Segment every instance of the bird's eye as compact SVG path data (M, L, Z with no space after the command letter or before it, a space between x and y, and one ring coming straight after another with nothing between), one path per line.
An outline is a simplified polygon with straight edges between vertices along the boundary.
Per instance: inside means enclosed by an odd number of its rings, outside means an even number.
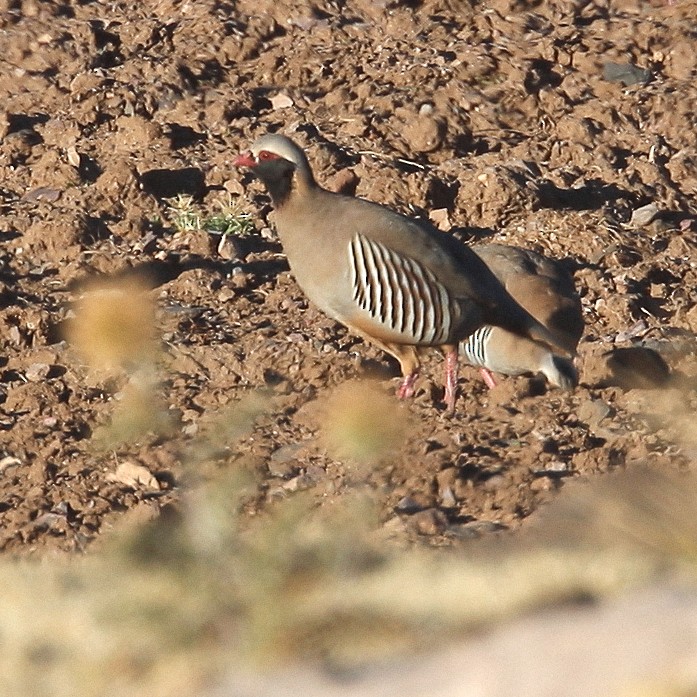
M279 157L277 155L273 153L268 151L263 150L259 152L258 156L258 160L261 161L266 161L276 159Z

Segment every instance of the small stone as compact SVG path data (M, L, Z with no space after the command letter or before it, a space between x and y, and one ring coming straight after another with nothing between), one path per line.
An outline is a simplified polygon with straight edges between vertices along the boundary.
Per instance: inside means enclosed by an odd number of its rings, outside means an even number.
M332 191L346 195L354 195L358 184L360 180L353 170L346 168L338 171L328 180L327 187Z
M294 105L294 101L285 93L280 93L270 98L271 105L274 110L292 107Z
M237 289L242 289L246 288L250 281L251 277L243 272L239 273L234 273L234 269L230 282L233 287Z
M451 223L448 210L444 207L439 209L434 209L429 212L429 218L439 230L446 231L451 228Z
M57 201L60 197L62 193L60 190L54 188L42 186L43 187L38 187L24 194L21 198L22 201L35 202L43 200L51 202Z
M235 298L235 294L230 288L224 287L218 291L217 299L222 303L224 303Z
M79 168L81 161L81 157L74 146L72 146L67 149L66 154L68 162L75 168Z
M45 380L49 374L50 368L49 364L39 363L33 363L26 369L24 374L27 380L31 382L39 382Z
M158 481L147 468L134 462L127 461L118 465L115 472L106 475L107 481L118 483L133 489L143 489L155 491L160 491L160 485Z
M227 260L234 260L239 258L243 251L243 242L233 235L221 235L218 243L216 249L217 254L221 257ZM233 275L235 270L233 268Z
M441 534L446 530L448 523L447 518L443 512L434 508L429 508L414 514L410 519L410 524L417 533L421 535L430 536Z
M496 474L486 479L481 485L484 490L490 492L496 491L500 489L504 486L506 482L506 478L500 474Z
M603 78L610 82L617 82L621 83L625 86L629 86L637 84L647 83L651 77L651 71L639 68L631 63L626 63L606 62L603 66Z
M183 435L191 437L195 436L198 432L199 428L197 423L190 423L182 427L182 431Z
M454 467L449 467L438 472L435 477L438 490L438 494L441 499L444 495L446 490L450 490L452 494L453 487L458 477L458 469Z
M267 467L271 476L279 478L286 479L297 473L299 468L297 460L297 454L301 447L300 443L293 443L282 446L274 451L268 459L267 463Z
M418 503L415 499L410 496L405 496L395 505L395 510L400 513L412 514L417 512L423 509L423 506Z
M446 127L445 122L430 115L419 116L407 123L403 130L402 134L411 150L417 153L428 153L436 151L442 146L446 132Z
M449 532L460 539L470 539L479 538L486 534L491 534L506 529L506 525L493 521L478 520L449 527Z
M311 477L310 477L305 474L301 474L291 479L284 484L283 485L283 489L291 492L300 491L312 488L316 485L316 481Z
M610 414L611 410L609 406L600 399L587 399L580 404L578 410L578 417L580 421L585 423L591 428L595 427L605 418Z
M440 494L440 501L441 505L445 508L453 508L457 505L457 501L453 492L451 488L447 485Z
M634 210L629 223L632 227L637 228L643 227L655 220L659 213L659 208L653 203L651 203Z
M243 186L239 179L229 179L223 182L223 186L227 192L239 196L243 195L245 191Z
M394 516L386 521L382 526L382 530L388 535L400 535L404 533L406 529L406 525L403 519L398 516Z
M7 468L18 466L22 464L21 460L18 457L7 456L0 459L0 472L4 472Z
M549 490L553 487L553 483L549 477L540 477L535 479L530 483L529 488L532 491L545 491Z
M276 487L272 487L267 491L266 496L267 501L272 501L284 499L288 497L288 492L281 486Z

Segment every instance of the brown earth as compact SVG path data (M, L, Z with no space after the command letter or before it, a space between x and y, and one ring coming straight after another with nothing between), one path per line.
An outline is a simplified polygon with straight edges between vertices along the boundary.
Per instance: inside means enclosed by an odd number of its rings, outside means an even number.
M303 489L317 506L327 506L360 489L374 494L386 536L442 544L519 525L570 478L588 478L640 463L669 470L687 469L695 462L697 215L693 200L697 188L695 3L378 0L291 2L286 0L103 2L64 0L0 0L0 546L7 552L81 551L122 520L145 521L175 508L184 490L240 469L256 478L256 494L245 503L249 517L279 506ZM393 397L397 366L310 306L290 275L272 229L268 200L259 184L231 167L232 157L262 133L279 129L305 145L319 181L433 220L468 241L487 239L522 245L563 260L575 274L588 328L578 350L582 384L571 393L545 389L537 378L507 378L489 392L472 368L463 370L457 414L443 415L440 357L428 360L414 401L400 406ZM63 331L86 278L131 268L148 273L163 339L157 391L129 403L138 374L98 375L68 343ZM166 199L183 192L194 196L202 210L214 212L227 193L245 200L257 228L232 252L204 230L175 230ZM630 345L658 350L673 370L667 383L651 364L642 382L603 354ZM150 432L118 441L113 422L119 412L133 408ZM632 213L649 203L657 209L643 218ZM359 457L367 440L372 464Z

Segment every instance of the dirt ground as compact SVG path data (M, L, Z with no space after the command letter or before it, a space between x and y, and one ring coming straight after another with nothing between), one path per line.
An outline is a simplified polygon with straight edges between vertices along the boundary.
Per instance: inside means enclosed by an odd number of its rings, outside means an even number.
M696 458L697 346L697 155L696 4L689 2L467 2L456 0L180 1L0 0L0 548L9 554L83 553L105 532L129 520L138 524L177 507L183 492L208 479L243 471L256 483L244 515L257 516L303 493L317 506L328 506L361 489L378 501L379 527L389 539L442 545L519 526L571 478L591 478L642 463L665 470L690 469ZM309 305L290 275L273 229L270 203L260 184L231 166L233 156L269 130L289 134L305 147L320 182L434 221L470 243L485 239L521 245L563 260L575 277L587 324L578 359L582 384L572 392L549 390L536 377L504 378L489 392L473 368L463 369L456 415L442 413L442 358L428 359L413 401L401 405L393 398L398 366ZM149 280L163 346L155 379L127 373L99 376L67 340L65 330L88 279L131 269ZM254 232L227 246L204 230L181 230L173 225L171 198L184 192L211 214L229 196L253 216ZM634 346L656 350L672 369L668 380L654 361L641 371L623 369L627 357L606 352ZM125 409L141 415L149 431L117 439L115 420ZM128 399L140 378L151 387L140 413Z

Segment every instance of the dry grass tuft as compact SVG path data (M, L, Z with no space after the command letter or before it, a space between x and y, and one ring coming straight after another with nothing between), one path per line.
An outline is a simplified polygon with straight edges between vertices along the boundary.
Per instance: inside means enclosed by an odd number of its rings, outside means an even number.
M398 403L392 394L388 394L375 384L363 381L349 381L335 388L319 407L323 410L320 425L321 438L330 455L337 459L349 459L361 464L375 464L399 451L409 427L409 411Z
M156 360L158 348L154 305L147 287L139 280L111 279L94 284L86 290L75 306L75 316L68 328L67 339L81 354L90 367L96 370L110 372L121 370L132 372L141 366L151 364Z

